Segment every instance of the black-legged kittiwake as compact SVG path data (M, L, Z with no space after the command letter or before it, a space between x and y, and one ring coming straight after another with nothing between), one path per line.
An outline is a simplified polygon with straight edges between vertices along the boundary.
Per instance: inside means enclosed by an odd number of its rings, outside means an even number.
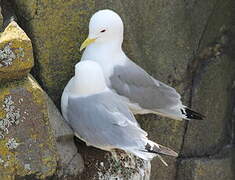
M90 145L107 151L111 151L115 149L120 149L133 154L145 160L150 160L157 155L165 164L160 155L162 154L177 157L178 154L172 150L156 143L147 138L147 133L143 130L141 128L126 103L124 103L120 97L109 89L106 84L102 69L99 64L93 61L82 61L75 66L75 76L69 81L64 90L62 97L61 105L63 116L74 131L76 136Z
M153 113L180 120L183 119L203 119L202 115L191 110L182 104L181 100L181 96L177 93L175 89L155 79L139 66L130 60L125 54L122 49L123 35L124 28L122 20L118 14L111 10L101 10L92 15L89 25L89 33L88 37L81 46L80 50L86 48L82 56L82 60L90 59L99 63L103 70L107 85L115 92L124 99L134 114L140 114Z

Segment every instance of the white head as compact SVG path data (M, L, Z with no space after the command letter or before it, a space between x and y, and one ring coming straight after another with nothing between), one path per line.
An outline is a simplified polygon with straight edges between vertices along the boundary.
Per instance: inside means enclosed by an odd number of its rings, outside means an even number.
M75 69L75 74L74 78L73 91L75 91L76 95L88 95L101 92L105 90L107 86L106 85L105 80L102 69L101 68L99 64L93 61L87 60L86 61L82 61L76 64Z
M101 10L97 12L91 17L89 25L89 33L88 37L83 43L81 46L80 50L84 49L84 48L92 43L97 44L106 44L111 42L112 43L117 43L121 46L123 39L123 29L124 29L122 20L118 14L111 10L105 9L106 10Z

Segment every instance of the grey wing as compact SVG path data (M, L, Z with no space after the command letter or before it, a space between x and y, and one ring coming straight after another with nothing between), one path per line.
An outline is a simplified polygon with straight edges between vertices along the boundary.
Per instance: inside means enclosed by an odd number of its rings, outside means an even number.
M157 80L152 77L140 67L133 62L128 59L125 64L121 65L115 66L113 73L110 77L111 86L119 95L127 97L132 103L138 103L141 108L150 110L155 111L159 109L168 109L181 104L180 96L175 89Z
M137 146L139 142L137 141L142 137L146 137L147 133L139 128L135 119L130 118L134 118L128 110L125 104L120 102L116 97L115 99L111 92L109 93L102 93L88 97L84 98L69 98L68 105L68 121L70 125L76 133L82 139L88 144L105 150L111 148L117 148L124 149L124 147L130 147ZM136 140L132 140L134 136Z

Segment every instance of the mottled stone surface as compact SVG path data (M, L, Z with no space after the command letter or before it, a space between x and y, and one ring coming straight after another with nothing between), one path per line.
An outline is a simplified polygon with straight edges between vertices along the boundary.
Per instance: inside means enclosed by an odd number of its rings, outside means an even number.
M79 180L109 180L113 179L128 180L150 180L150 174L151 166L149 162L143 160L119 150L111 153L104 151L91 147L86 146L84 143L77 139L78 145L79 143L78 149L84 160L84 171L79 175Z
M18 81L10 82L0 86L0 107L4 107L0 109L0 143L1 147L0 152L0 179L4 180L30 176L35 179L44 179L52 176L62 179L76 177L81 173L84 167L82 158L78 153L77 149L74 143L72 131L65 122L54 104L33 78L30 76Z
M199 54L200 64L195 72L193 83L192 100L191 98L192 108L202 113L206 116L205 120L201 122L190 122L188 125L187 131L184 139L183 156L189 156L191 157L209 155L216 153L222 148L231 142L232 134L232 108L234 100L231 98L233 91L232 91L235 74L235 63L229 51L231 44L229 42L233 41L231 34L235 32L232 32L232 23L233 7L235 7L235 3L232 1L218 1L214 6L214 10L209 18L199 45ZM197 6L201 7L203 2L200 2ZM195 23L199 25L199 22Z
M81 54L79 50L80 43L87 37L89 17L98 9L109 8L118 12L123 19L125 26L125 38L124 47L129 57L145 69L156 78L176 88L182 96L185 105L192 104L193 108L207 115L206 121L185 123L184 121L174 121L152 115L138 117L143 128L148 131L150 139L176 150L184 157L204 156L216 152L229 142L232 131L228 128L231 124L230 114L231 102L229 98L231 91L229 84L233 76L232 71L233 64L225 49L217 46L217 37L219 37L218 45L226 46L227 33L231 19L231 13L234 13L233 6L233 0L188 0L184 1L162 0L151 0L147 1L137 0L102 0L98 1L92 0L74 0L61 2L54 0L24 0L18 1L14 0L16 9L20 23L32 40L36 64L33 73L52 99L59 105L60 96L64 87L73 74L74 64L79 61ZM152 163L152 171L151 180L174 180L177 173L177 164L175 159L165 158L169 164L168 168L164 167L158 159L154 159ZM97 173L97 169L86 168L93 157L100 156L97 149L85 156L86 178L92 174ZM216 101L217 96L224 97ZM215 109L211 104L216 105Z
M27 75L33 66L34 64L33 56L32 47L31 41L23 30L19 27L17 23L13 21L9 24L1 35L0 38L0 81L4 81L8 80L19 79Z
M189 122L187 132L185 136L185 140L183 152L184 156L200 156L213 154L220 150L221 148L230 143L231 139L232 130L230 124L231 124L232 112L232 87L234 76L234 71L235 65L233 61L231 61L229 57L225 56L221 56L206 62L195 80L195 84L193 93L193 97L192 101L195 109L197 109L206 116L205 121Z
M4 107L0 112L0 141L1 145L0 158L0 179L11 179L29 176L33 178L42 179L53 176L62 178L75 177L83 170L83 161L77 150L73 140L73 133L64 120L54 104L31 76L18 81L11 81L14 79L21 79L26 76L34 64L31 41L22 29L18 26L16 22L11 22L0 37L0 69L0 78L1 82L0 87L0 107Z
M232 155L233 156L234 156L235 148L227 150L222 156L214 157L196 158L192 158L186 159L181 161L179 168L178 180L229 180L233 180L235 177L234 172L235 168Z
M0 179L13 179L17 177L31 176L35 178L42 179L54 175L57 169L58 154L56 150L55 138L51 129L50 123L48 119L48 115L46 101L46 97L44 92L32 78L28 77L20 81L15 81L0 85L0 122L1 126L0 131L1 135L0 144L1 147L0 152L1 163L0 164ZM12 144L7 146L7 142Z
M1 12L1 6L0 9L0 32L1 34L3 22L3 18Z

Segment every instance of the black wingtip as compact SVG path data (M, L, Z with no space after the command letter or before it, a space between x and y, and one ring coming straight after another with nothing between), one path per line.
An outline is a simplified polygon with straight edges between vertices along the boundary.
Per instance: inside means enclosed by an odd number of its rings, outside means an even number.
M187 119L198 120L202 120L206 117L205 116L190 109L186 107L186 108L183 109L185 110L181 110L182 114L184 114L185 115Z
M179 154L169 148L166 147L161 145L158 145L160 147L155 146L157 145L152 146L148 143L147 143L145 147L145 148L147 151L147 152L151 153L155 153L161 155L162 155L177 157L178 155Z

